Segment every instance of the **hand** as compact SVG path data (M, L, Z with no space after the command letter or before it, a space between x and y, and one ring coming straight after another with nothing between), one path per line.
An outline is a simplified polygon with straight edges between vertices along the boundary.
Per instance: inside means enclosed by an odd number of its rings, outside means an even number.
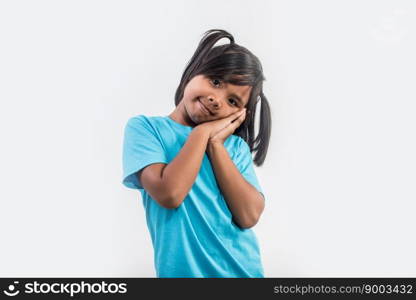
M232 121L233 122L229 124L208 140L209 144L220 143L220 144L224 144L225 140L242 124L245 119L246 115L246 108L244 108L239 114L237 118Z
M213 121L209 121L198 125L205 129L210 131L210 134L208 143L211 144L215 143L219 143L223 144L226 139L241 125L245 118L246 114L246 108L244 108L232 114L228 117Z

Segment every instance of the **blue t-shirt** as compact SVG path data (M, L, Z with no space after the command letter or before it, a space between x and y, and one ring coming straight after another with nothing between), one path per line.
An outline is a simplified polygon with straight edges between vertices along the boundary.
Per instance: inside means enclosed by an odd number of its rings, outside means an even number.
M234 277L232 278L264 277L258 242L255 234L251 228L240 228L233 222L231 213L217 183L212 166L205 152L200 170L194 183L186 197L178 208L172 209L165 208L158 204L143 188L137 177L137 172L148 165L155 163L170 163L181 150L193 128L176 122L167 116L151 116L137 115L129 119L124 130L123 157L123 178L122 182L126 187L140 190L145 210L146 220L154 250L154 261L157 277L168 277L183 278L188 277L217 278ZM242 138L235 135L231 135L225 140L224 144L232 160L246 180L264 195L256 177L250 151L248 145Z

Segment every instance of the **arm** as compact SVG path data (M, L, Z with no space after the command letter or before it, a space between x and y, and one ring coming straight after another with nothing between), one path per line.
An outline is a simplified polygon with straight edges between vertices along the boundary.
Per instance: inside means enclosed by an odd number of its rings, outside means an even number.
M242 115L243 110L240 110L224 118L212 121L202 123L193 128L186 142L176 157L168 164L162 163L149 165L145 168L137 175L145 190L161 205L167 208L177 208L182 202L191 188L199 172L201 165L209 140L219 132L223 132L223 128L231 128L230 125L236 126L242 122L233 122Z
M264 199L260 192L248 182L245 179L239 171L231 159L226 149L222 143L209 143L207 147L207 151L216 176L217 181L232 213L234 219L239 226L243 228L249 228L255 225L258 221L264 209Z
M158 203L167 208L177 208L182 202L188 193L194 183L199 172L206 149L209 137L209 132L196 126L191 132L186 142L176 157L168 164L156 164L150 165L142 170L138 175L143 186Z

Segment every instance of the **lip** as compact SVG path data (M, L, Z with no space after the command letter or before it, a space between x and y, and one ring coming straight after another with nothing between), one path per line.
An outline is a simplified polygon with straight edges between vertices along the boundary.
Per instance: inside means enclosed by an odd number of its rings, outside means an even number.
M206 107L202 102L202 101L199 100L201 99L198 99L199 105L202 111L204 111L206 114L211 115L212 115L211 111L207 108Z

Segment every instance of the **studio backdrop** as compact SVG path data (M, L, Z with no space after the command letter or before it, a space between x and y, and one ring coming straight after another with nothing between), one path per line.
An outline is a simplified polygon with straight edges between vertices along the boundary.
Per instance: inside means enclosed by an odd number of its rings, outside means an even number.
M0 126L1 136L0 159L0 277L155 277L153 251L140 192L123 187L121 157L124 126L129 118L137 115L166 116L174 110L174 94L186 65L203 33L210 28L224 29L233 34L236 42L247 47L261 59L265 78L263 89L270 103L273 123L270 146L264 165L254 168L266 198L265 210L254 230L259 240L266 277L416 276L416 243L414 237L416 201L416 146L415 131L416 91L416 5L414 1L242 1L165 1L0 1Z

